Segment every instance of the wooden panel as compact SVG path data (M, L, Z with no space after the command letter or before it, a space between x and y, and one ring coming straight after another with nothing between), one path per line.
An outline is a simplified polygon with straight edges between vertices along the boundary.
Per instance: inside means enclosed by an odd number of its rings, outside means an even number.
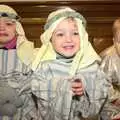
M103 49L104 51L104 48L108 48L107 47L112 45L113 43L112 38L110 37L94 37L92 41L91 41L94 48L95 48L96 52L100 53Z
M69 1L61 0L36 0L10 0L0 0L0 4L7 4L11 6L15 9L22 18L21 21L24 27L28 39L35 42L35 46L39 47L41 44L40 40L39 39L40 35L43 31L43 27L45 23L47 17L50 12L62 6L69 6L74 9L81 13L86 19L87 21L87 30L89 34L89 38L94 47L98 53L100 52L107 47L108 47L113 44L112 41L112 24L115 19L120 16L120 0L67 0Z

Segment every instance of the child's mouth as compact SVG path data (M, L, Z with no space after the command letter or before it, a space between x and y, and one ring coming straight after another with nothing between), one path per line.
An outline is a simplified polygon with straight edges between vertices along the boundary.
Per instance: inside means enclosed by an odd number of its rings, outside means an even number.
M8 34L4 33L0 33L0 36L8 36Z
M64 46L63 48L67 50L69 50L70 48L70 50L74 48L74 45L69 45L71 46Z

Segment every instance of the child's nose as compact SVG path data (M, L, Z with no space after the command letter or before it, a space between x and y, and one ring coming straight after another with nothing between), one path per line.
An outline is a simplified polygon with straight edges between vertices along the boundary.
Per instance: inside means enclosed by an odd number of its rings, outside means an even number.
M69 42L73 41L72 40L72 36L71 35L67 35L66 37L66 41Z
M4 30L5 28L4 23L0 22L0 30Z

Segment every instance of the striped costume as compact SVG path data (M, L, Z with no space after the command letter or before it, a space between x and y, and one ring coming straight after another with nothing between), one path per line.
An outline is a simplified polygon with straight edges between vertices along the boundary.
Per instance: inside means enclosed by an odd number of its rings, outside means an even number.
M35 117L36 117L35 113L36 107L35 109L34 103L31 98L31 94L29 94L19 95L19 92L22 85L24 85L24 81L25 83L26 79L28 79L31 74L31 72L29 68L19 60L16 53L16 49L11 49L7 50L3 49L0 49L0 120L30 120Z
M94 64L87 68L82 69L77 71L74 77L69 76L69 71L71 63L72 62L65 59L58 59L56 60L43 62L41 69L37 69L37 70L32 77L32 81L31 88L32 86L32 91L38 98L39 116L39 120L82 120L82 117L87 118L89 118L89 120L99 120L99 113L100 113L105 101L107 93L107 87L106 87L108 84L105 79L103 73L98 70L98 66L97 63ZM77 99L72 99L71 82L77 78L81 79L85 89L84 93L85 94ZM81 114L80 115L80 116L77 115Z

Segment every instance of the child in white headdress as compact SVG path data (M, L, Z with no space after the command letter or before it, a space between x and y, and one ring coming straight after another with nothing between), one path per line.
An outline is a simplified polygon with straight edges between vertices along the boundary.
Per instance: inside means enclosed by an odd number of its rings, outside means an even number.
M31 64L33 55L31 51L33 51L34 46L32 42L29 42L25 36L25 34L21 24L19 21L20 18L14 9L6 5L0 5L0 120L21 120L19 119L25 120L29 119L28 120L32 119L32 109L34 109L35 108L32 98L30 102L29 99L31 98L31 94L27 95L28 96L24 95L19 96L19 92L20 88L24 83L25 80L31 75L31 71L29 65Z
M74 10L68 7L66 7L53 12L49 16L45 25L45 32L41 36L42 45L39 51L35 60L32 65L32 69L34 70L36 69L31 79L32 80L31 84L31 89L34 95L36 95L38 99L39 120L81 120L85 119L94 120L99 120L100 118L99 113L100 115L101 110L106 98L107 89L106 85L107 83L105 79L103 74L97 69L99 68L98 63L100 60L99 56L96 53L88 40L88 35L86 31L86 21L84 17L80 14ZM28 90L29 83L20 90L24 92ZM27 89L26 88L27 85Z

